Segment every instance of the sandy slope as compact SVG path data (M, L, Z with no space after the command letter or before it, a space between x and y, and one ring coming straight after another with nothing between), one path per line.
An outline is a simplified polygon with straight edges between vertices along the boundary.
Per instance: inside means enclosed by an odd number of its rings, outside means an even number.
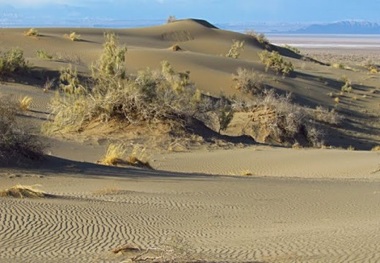
M188 253L181 258L187 260L192 256L199 259L234 262L376 262L380 260L379 247L380 186L379 153L330 149L298 149L276 148L264 145L237 147L228 144L229 150L216 149L182 153L153 153L149 159L156 171L126 168L112 168L95 165L105 150L108 140L120 137L103 138L95 134L90 138L79 134L62 138L42 138L51 146L46 151L51 156L38 168L26 170L19 168L0 168L0 190L18 184L30 185L39 184L43 190L56 195L56 198L39 200L0 199L0 262L121 262L127 259L126 255L113 255L110 250L126 243L133 244L143 249L163 249L166 258L175 257L178 261L182 250ZM262 48L259 43L244 35L217 29L203 21L186 20L166 25L148 28L113 30L128 48L127 68L130 73L147 68L158 68L162 60L168 60L179 71L190 71L191 78L202 91L218 96L222 92L227 95L247 96L233 88L232 75L238 67L245 67L264 74L268 83L281 93L292 91L297 102L310 107L321 106L336 109L347 118L342 127L334 127L334 131L328 134L329 142L338 147L352 145L361 150L368 150L379 143L379 113L378 74L370 75L358 64L351 70L338 69L298 58L293 54L283 54L296 65L297 74L286 79L266 71L257 58ZM47 79L57 78L59 69L72 62L82 74L89 74L88 66L101 54L104 29L64 29L40 29L41 37L33 38L23 36L24 29L0 29L1 45L3 49L19 46L33 66L31 74L12 83L0 83L0 93L10 95L15 99L27 95L33 98L31 109L19 118L21 122L32 126L33 131L38 132L41 124L47 120L50 113L48 104L55 91L43 92L42 87ZM347 74L357 86L352 94L344 94L338 106L327 93L340 91L340 78ZM224 57L233 39L245 40L246 46L239 60ZM44 50L56 57L51 60L42 60L36 57L36 50ZM73 31L79 33L84 41L72 42L63 36ZM175 53L169 47L177 43L183 50ZM227 132L241 135L233 127Z

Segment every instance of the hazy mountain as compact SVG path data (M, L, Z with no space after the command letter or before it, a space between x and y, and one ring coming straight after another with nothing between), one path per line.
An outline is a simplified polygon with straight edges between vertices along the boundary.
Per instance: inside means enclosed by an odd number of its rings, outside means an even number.
M290 33L311 34L380 34L380 24L371 22L359 21L342 21L338 22L324 24L313 24L301 29L295 30Z

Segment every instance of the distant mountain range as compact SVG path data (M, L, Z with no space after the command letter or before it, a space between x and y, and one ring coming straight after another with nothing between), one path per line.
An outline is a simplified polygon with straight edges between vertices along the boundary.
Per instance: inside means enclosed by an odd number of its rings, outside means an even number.
M292 31L288 31L287 33L308 34L380 34L380 24L371 22L357 21L342 21L338 22L324 24L313 24L303 28Z

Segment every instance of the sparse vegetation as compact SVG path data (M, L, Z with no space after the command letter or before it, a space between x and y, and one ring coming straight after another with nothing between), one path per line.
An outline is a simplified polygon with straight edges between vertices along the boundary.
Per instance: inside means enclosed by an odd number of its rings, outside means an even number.
M317 106L316 109L311 112L312 116L314 116L314 119L320 122L322 122L334 125L339 125L342 121L342 116L341 116L333 109L329 111L329 110L321 106Z
M353 89L352 84L350 79L348 79L345 75L344 77L343 75L342 80L344 83L345 84L341 87L341 91L343 92L347 92L348 93L352 92Z
M36 37L40 35L37 29L33 28L31 28L23 34L27 35L25 36L29 36Z
M293 52L297 54L300 54L301 52L299 49L293 46L287 45L284 46L284 47Z
M261 94L265 88L264 80L264 76L257 73L252 70L248 70L244 68L238 68L236 74L233 74L233 80L234 80L236 84L235 85L236 89L243 91L241 92L252 94L252 95Z
M40 190L36 189L36 186L17 185L10 188L0 191L0 197L4 197L23 198L44 198L49 197L51 196Z
M0 78L3 77L7 77L12 75L13 74L18 73L22 73L28 70L27 62L26 61L24 57L24 54L22 50L18 48L14 48L10 50L0 53Z
M281 55L276 51L268 52L270 51L265 50L261 52L260 51L259 55L261 62L265 65L265 69L267 72L270 68L278 74L280 73L284 76L291 74L294 70L293 63L285 61Z
M217 113L219 128L218 132L220 133L228 128L228 126L232 120L234 115L234 110L230 101L226 97L222 96L221 97L221 98L217 103L215 108Z
M23 165L28 163L30 161L42 159L42 145L40 141L28 132L16 122L16 115L19 110L17 103L13 102L10 98L0 97L0 164L5 165L14 164Z
M107 35L103 53L99 61L92 66L93 87L84 87L84 92L71 92L67 95L57 95L52 102L52 109L55 117L51 128L76 131L91 121L97 121L106 122L112 120L124 121L129 124L138 123L151 123L173 121L180 125L185 124L187 120L198 112L202 99L200 92L195 89L193 84L189 80L189 73L177 73L167 61L162 62L161 71L143 70L134 75L126 76L125 67L125 56L126 48L118 47L115 35ZM71 90L78 85L85 86L78 83L75 72L64 78ZM68 81L72 78L76 81Z
M75 32L73 32L69 34L65 34L64 37L70 39L72 41L81 41L81 35L80 35Z
M237 59L240 57L241 53L244 49L245 42L243 41L236 40L232 40L232 44L230 48L230 49L226 55L226 57Z
M124 163L125 162L126 150L125 146L121 144L110 144L107 149L105 156L99 161L101 164L108 165L116 165L120 163Z
M99 161L99 163L112 166L119 165L127 165L139 167L151 168L146 156L145 147L135 146L134 145L133 149L129 155L127 155L127 147L122 144L110 144L107 149L105 156Z
M257 97L253 102L245 103L235 106L236 111L246 112L250 112L251 120L250 125L251 135L256 141L271 143L292 145L296 143L307 147L307 145L317 147L322 143L322 135L321 131L317 129L312 118L304 108L291 102L290 95L284 97L276 94L272 89L264 92L262 96Z
M67 68L62 68L60 71L60 78L59 78L61 90L69 94L84 94L86 91L85 87L82 85L79 79L78 74L76 69L72 67L71 63Z
M376 152L380 151L380 145L378 145L374 146L371 150L372 151L376 151Z
M19 106L22 111L27 111L29 109L33 99L32 98L28 96L25 96L19 99Z
M269 45L269 41L265 35L266 34L260 33L258 33L253 30L247 30L245 33L250 36L254 37L259 43L266 46L267 45Z
M42 50L37 50L37 57L41 59L44 59L49 60L53 59L53 56L47 53L46 51Z
M338 63L333 63L331 66L336 69L343 69L343 70L348 68L342 63L340 62L336 62Z

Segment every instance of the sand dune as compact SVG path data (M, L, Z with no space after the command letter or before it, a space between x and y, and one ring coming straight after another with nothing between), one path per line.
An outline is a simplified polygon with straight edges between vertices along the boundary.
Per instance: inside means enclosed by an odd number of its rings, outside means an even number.
M184 246L195 258L209 260L243 262L311 262L372 261L378 259L378 230L379 182L359 182L275 179L210 177L193 175L167 175L163 172L156 172L151 175L132 177L132 170L116 177L82 176L62 176L46 173L43 178L25 177L11 179L2 176L2 185L10 185L17 182L40 183L44 189L59 196L58 198L41 200L21 200L1 199L0 249L1 259L7 262L65 262L69 261L94 262L121 262L123 257L112 255L111 249L128 243L143 248L162 248L173 237L180 241L171 245L179 250Z
M281 47L270 46L295 65L295 73L290 77L283 77L265 69L258 56L264 47L255 38L242 34L221 30L202 20L189 19L154 27L130 29L40 28L38 37L28 37L23 34L28 29L0 29L1 51L20 46L31 65L31 72L22 77L0 82L0 94L9 95L16 99L29 95L33 100L29 110L17 116L20 123L27 126L47 144L46 157L43 162L28 169L18 167L0 168L0 190L19 184L36 185L55 197L44 199L22 199L0 198L0 262L124 262L139 255L169 262L200 260L209 262L379 262L380 171L379 153L370 149L380 143L379 124L379 74L371 74L359 61L346 59L344 67L333 67L338 51L331 58L330 50L313 50L312 54L322 61L302 56ZM105 31L116 33L121 43L127 47L126 66L129 74L148 68L158 69L162 60L168 60L179 72L189 71L191 79L202 92L212 96L235 95L239 98L253 98L235 88L232 76L240 66L263 75L266 84L281 94L292 92L295 102L310 108L320 106L337 111L343 118L342 125L330 125L325 135L326 143L333 146L320 149L295 149L254 142L244 137L244 119L238 113L230 126L223 134L207 131L216 138L191 139L196 143L187 149L183 138L173 138L173 147L155 149L160 137L154 138L138 127L131 131L141 137L136 143L130 134L104 131L97 127L87 133L59 134L54 137L40 134L40 126L51 118L50 100L55 94L57 87L44 91L43 86L47 80L58 79L60 68L73 64L82 76L90 75L90 66L101 54ZM149 161L154 170L126 167L108 167L97 164L110 142L147 145L149 152ZM226 54L233 40L245 41L245 47L238 59L226 58ZM129 254L115 254L110 251L127 244L142 249ZM347 77L353 82L353 92L341 93L342 77ZM74 42L63 36L72 32L80 33L82 41ZM38 49L53 56L52 60L37 58ZM180 51L173 51L172 45L179 45ZM368 59L368 52L358 54ZM339 104L333 99L339 95ZM175 152L177 144L181 153Z

